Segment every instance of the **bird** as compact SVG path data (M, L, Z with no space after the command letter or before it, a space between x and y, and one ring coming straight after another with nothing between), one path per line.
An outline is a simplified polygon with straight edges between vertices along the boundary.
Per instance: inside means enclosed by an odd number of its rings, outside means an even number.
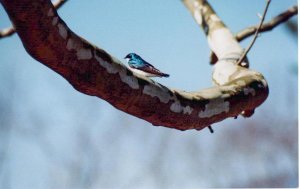
M138 74L147 77L169 77L169 74L164 73L159 70L149 63L147 62L138 55L135 53L129 53L123 58L126 59L129 66L129 69Z

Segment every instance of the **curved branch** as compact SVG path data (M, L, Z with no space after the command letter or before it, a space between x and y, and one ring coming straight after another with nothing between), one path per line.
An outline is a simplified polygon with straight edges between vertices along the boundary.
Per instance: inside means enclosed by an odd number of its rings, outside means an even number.
M16 32L14 27L12 26L9 27L1 30L0 31L0 39L3 38L11 36ZM56 9L60 8L63 4L64 5L67 0L58 0L54 2L53 5Z
M299 6L295 5L282 13L273 18L269 21L263 24L259 30L260 33L270 31L274 28L280 24L284 23L292 17L298 14L298 7ZM244 29L236 34L236 39L239 41L241 41L252 35L254 35L256 31L258 28L258 26L252 26L245 29Z
M150 79L137 75L129 70L118 60L103 50L95 46L73 33L58 15L56 11L49 0L41 0L37 1L25 0L2 0L2 3L10 18L14 24L25 48L29 54L37 60L62 76L77 90L88 95L96 96L105 100L118 109L140 118L148 121L154 125L159 125L180 130L195 129L202 129L227 118L236 116L245 110L254 109L258 106L267 98L268 92L267 84L262 75L257 72L243 68L239 68L235 67L235 72L225 84L196 92L189 92L174 90L164 86ZM217 82L226 81L223 79L215 78Z

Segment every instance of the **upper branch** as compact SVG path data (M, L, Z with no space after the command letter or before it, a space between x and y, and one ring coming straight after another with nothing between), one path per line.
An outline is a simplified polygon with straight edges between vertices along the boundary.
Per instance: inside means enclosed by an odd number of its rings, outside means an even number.
M115 107L123 111L148 121L155 125L159 125L181 130L194 129L201 129L214 123L229 117L235 117L244 110L257 108L267 97L268 93L267 84L262 75L256 72L245 69L236 69L233 77L221 85L196 92L189 92L174 90L164 86L150 79L137 75L129 70L118 60L111 55L86 41L72 32L59 16L49 0L41 0L37 1L25 0L2 0L1 2L15 26L17 32L20 37L25 48L30 55L40 62L58 73L68 81L74 88L83 93L101 98L105 100ZM214 47L222 50L217 54L221 56L223 47Z
M262 25L258 31L261 33L264 32L270 31L279 25L285 22L294 16L298 14L298 6L296 5L292 7L273 18L269 21L263 24ZM255 26L251 26L245 29L244 29L236 34L235 37L238 40L236 41L241 41L251 36L252 35L254 35L257 30L259 26L257 25ZM214 53L212 52L210 55L210 64L215 64L218 60L218 59Z
M205 33L207 37L209 45L212 51L216 54L219 59L234 58L239 58L243 51L242 47L240 46L231 32L225 25L212 8L206 0L183 0L184 3L190 11L196 21L201 27Z
M296 5L292 7L273 18L269 21L265 23L260 27L259 32L263 32L270 31L274 28L280 24L285 22L291 18L292 17L298 14L298 6ZM259 26L251 26L241 31L236 34L236 39L239 41L241 41L250 36L254 34L256 34L255 33Z

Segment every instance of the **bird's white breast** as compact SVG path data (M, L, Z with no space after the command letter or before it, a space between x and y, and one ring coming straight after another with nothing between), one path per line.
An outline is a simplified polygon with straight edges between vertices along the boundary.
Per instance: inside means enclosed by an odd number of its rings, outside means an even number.
M128 63L130 59L131 58L125 58L125 59L127 62Z

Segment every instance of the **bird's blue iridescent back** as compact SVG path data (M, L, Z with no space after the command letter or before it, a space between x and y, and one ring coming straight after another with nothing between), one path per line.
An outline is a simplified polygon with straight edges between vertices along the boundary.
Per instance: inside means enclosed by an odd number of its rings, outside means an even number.
M132 53L130 53L131 58L128 62L129 65L135 68L142 68L146 66L153 66L147 62L140 57L139 55Z

